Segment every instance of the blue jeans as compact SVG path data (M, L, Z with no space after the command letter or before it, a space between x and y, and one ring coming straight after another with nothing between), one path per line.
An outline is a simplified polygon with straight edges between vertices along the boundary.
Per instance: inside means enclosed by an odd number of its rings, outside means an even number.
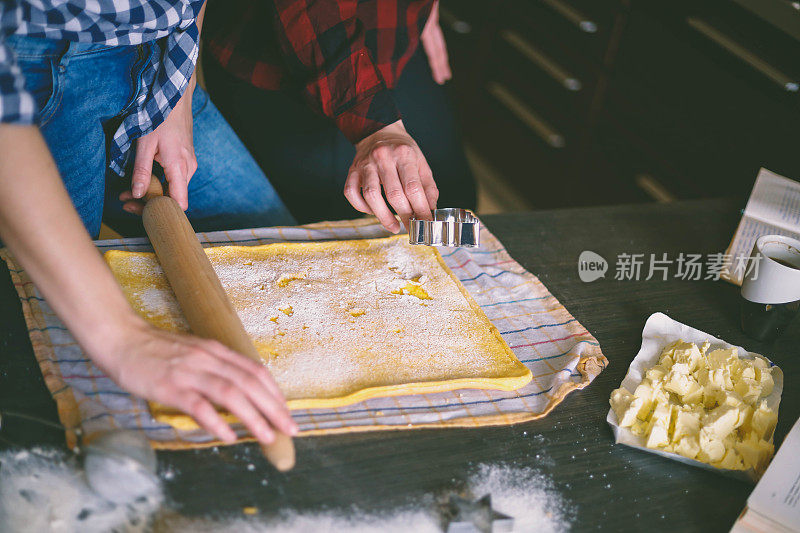
M120 118L139 95L141 71L149 55L157 52L158 43L153 42L138 46L111 46L11 36L6 41L15 51L29 91L33 94L38 107L40 129L54 158L66 188L89 233L96 238L102 220L125 235L143 235L141 219L122 210L118 193L131 187L129 178L121 178L108 168L107 144L120 122ZM198 87L193 94L194 142L198 168L189 185L189 207L187 215L196 231L295 224L294 219L249 153L202 89ZM128 169L133 165L133 149L128 157Z

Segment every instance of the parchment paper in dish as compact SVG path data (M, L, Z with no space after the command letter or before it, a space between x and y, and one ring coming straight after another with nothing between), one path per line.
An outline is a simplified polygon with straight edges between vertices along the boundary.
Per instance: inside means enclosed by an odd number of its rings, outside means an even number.
M642 344L620 386L633 393L642 380L646 371L657 363L664 348L675 341L681 340L701 345L707 341L711 344L709 350L736 348L741 359L753 359L756 354L747 351L741 347L732 345L711 335L676 321L662 313L655 313L648 318L642 333ZM757 481L761 474L752 469L744 470L734 470L722 469L678 454L645 447L645 439L636 435L627 428L619 428L617 416L611 408L606 419L614 433L616 442L695 466L715 471L741 479ZM783 386L783 375L781 370L770 361L774 385L772 393L765 398L769 407L777 413ZM769 439L772 443L773 435Z

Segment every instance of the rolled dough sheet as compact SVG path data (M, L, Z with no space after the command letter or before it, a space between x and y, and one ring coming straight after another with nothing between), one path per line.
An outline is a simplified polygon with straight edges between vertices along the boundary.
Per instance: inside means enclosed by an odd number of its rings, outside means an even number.
M514 390L527 384L532 378L530 370L521 363L433 247L408 245L405 235L381 239L307 243L281 243L258 246L227 246L205 249L210 260L245 327L292 409L334 408L377 397L448 391L463 388ZM173 331L190 331L155 254L110 250L104 255L131 305L152 324ZM150 404L154 418L182 429L197 428L191 419L165 406Z

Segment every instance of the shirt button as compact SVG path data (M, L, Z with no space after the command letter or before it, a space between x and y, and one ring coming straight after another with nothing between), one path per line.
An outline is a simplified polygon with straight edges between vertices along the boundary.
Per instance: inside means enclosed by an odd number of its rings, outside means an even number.
M62 64L59 64L58 69L58 70L60 73L64 73L66 70L66 66Z

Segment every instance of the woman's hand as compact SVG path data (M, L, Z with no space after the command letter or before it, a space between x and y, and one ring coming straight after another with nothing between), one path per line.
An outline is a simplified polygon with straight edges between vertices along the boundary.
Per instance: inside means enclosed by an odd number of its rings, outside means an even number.
M114 341L103 349L102 366L112 379L123 388L140 397L176 408L190 415L206 430L225 442L234 442L237 436L216 410L217 405L235 415L262 444L270 444L275 438L275 430L290 435L296 435L298 429L287 408L284 397L266 367L230 350L217 341L167 332L154 327L137 318L130 327L115 332Z
M439 24L439 1L436 0L433 5L432 10L421 35L422 44L427 56L433 78L436 83L441 85L452 78L452 73L449 65L449 61L445 39L441 28Z
M168 193L184 210L188 209L188 184L197 168L193 139L192 93L194 84L190 83L177 105L160 125L152 132L138 139L132 177L132 190L121 193L119 199L124 202L123 208L130 213L141 214L143 207L141 202L136 201L144 196L151 179L153 161L158 162L164 170L168 185Z
M344 194L353 207L363 213L375 215L385 228L394 233L399 233L400 226L387 205L383 195L408 228L412 213L416 218L428 220L432 219L431 210L435 209L439 194L430 168L424 156L414 140L406 131L401 120L379 130L356 144L356 153L345 183Z

